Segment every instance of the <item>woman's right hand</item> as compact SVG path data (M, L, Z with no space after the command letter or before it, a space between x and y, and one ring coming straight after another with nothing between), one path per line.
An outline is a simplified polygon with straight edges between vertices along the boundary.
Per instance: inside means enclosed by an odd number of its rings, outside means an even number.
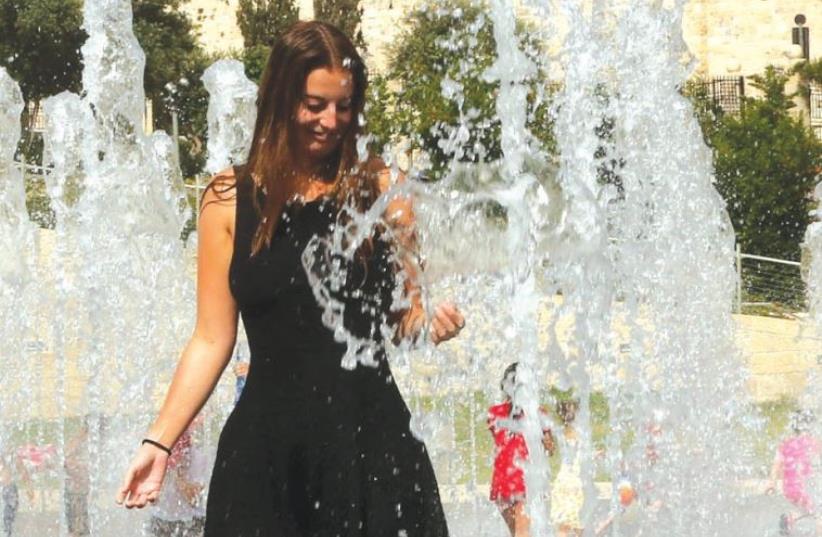
M138 451L126 473L124 481L116 496L116 502L130 509L134 507L143 508L146 504L155 502L159 496L164 477L167 469L168 455L158 448L149 444L143 444Z
M430 336L433 343L437 345L452 338L456 337L465 325L465 320L461 312L455 305L450 302L443 302L436 307L430 320Z

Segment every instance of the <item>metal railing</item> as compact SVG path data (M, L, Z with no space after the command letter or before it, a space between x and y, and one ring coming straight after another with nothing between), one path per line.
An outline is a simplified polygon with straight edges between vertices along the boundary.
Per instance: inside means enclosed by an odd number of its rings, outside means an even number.
M767 313L773 315L790 315L807 309L807 289L801 273L801 262L743 253L737 247L736 258L736 267L738 275L735 308L736 313Z
M742 99L745 95L745 79L741 76L720 76L711 79L704 82L705 90L714 103L727 113L737 113L741 110Z
M822 85L813 82L810 86L809 109L810 107L810 124L811 128L819 139L822 140Z
M764 313L789 316L807 309L807 289L801 273L802 266L800 262L744 253L737 247L735 263L738 276L734 312ZM193 210L195 221L199 218L199 200L210 179L208 175L194 176L193 181L184 184ZM17 162L17 166L29 176L43 176L50 173L50 169L40 165Z

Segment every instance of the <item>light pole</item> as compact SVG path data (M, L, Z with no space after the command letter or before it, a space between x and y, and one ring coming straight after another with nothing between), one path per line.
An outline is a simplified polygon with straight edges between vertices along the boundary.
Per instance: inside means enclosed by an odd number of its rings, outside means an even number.
M805 16L802 14L796 14L794 21L797 26L792 29L792 43L799 46L802 52L802 58L808 60L810 56L809 52L809 28L805 26L807 21Z

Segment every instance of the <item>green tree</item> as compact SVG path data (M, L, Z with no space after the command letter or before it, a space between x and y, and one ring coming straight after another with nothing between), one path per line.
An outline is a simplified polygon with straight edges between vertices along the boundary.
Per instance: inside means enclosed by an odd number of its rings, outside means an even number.
M81 62L79 49L87 37L81 28L82 16L82 0L0 0L0 65L7 68L12 77L20 84L25 100L34 101L67 90L78 91L81 81Z
M247 77L256 82L260 80L265 67L271 47L283 32L299 19L299 11L293 0L239 0L236 16L244 41L244 49L238 58L244 63Z
M365 44L360 27L363 11L362 7L360 7L359 0L313 0L314 14L315 19L329 23L340 29L356 43L358 47L363 48Z
M810 220L809 213L812 207L811 192L822 169L822 146L802 120L791 113L794 96L784 90L789 76L770 66L763 75L752 77L754 86L762 92L762 98L745 98L739 115L721 115L708 136L708 140L714 151L717 187L725 199L741 248L747 252L797 261L800 256L800 244Z
M822 84L822 57L814 60L800 62L795 65L792 71L798 74L802 83L806 86L810 83Z
M176 112L179 126L180 164L184 177L190 178L202 172L206 158L207 112L209 96L202 83L201 78L206 68L218 58L208 56L204 54L197 54L192 58L191 63L176 82L166 85L159 104L155 104L155 109L159 108L159 112L155 118L158 127L172 133L172 112Z
M144 77L144 84L147 97L156 101L161 101L171 88L166 88L170 84L175 84L191 72L192 68L199 65L203 53L197 41L197 36L192 22L181 8L182 0L133 0L133 31L146 56L146 67Z
M156 127L171 132L172 124L172 112L177 112L180 137L180 164L185 177L190 177L201 171L205 157L204 145L208 96L200 80L211 60L199 45L195 28L191 20L181 9L184 0L133 0L134 32L146 56L145 84L146 96L152 100Z
M237 58L244 63L246 76L251 80L258 84L261 78L268 61L270 51L270 47L263 45L259 45L252 47L243 49Z
M370 76L364 114L366 130L371 137L370 149L378 154L382 152L383 148L391 142L394 129L392 110L394 101L393 94L390 88L390 81L384 76L377 74Z
M78 92L81 86L82 60L80 49L87 37L82 28L82 0L0 0L0 62L20 84L27 102L37 105L44 98L67 90ZM207 101L201 98L203 91L196 88L205 65L205 56L198 44L192 23L180 8L184 0L133 0L134 33L146 55L145 88L147 96L153 100L158 127L170 130L170 109L176 109L181 116L180 124L183 136L204 129ZM36 160L41 144L28 127L25 131L24 151L29 160Z
M465 162L490 162L501 158L500 123L496 115L496 96L499 83L486 80L485 73L497 57L491 22L479 6L459 2L448 6L435 4L426 6L411 12L407 27L390 51L388 70L372 95L372 104L366 117L377 146L389 140L408 140L411 150L424 150L430 158L433 176L438 176L453 159ZM554 145L548 111L549 87L538 77L531 82L532 90L529 96L529 126L541 148L550 150ZM533 47L524 37L522 46L529 51ZM466 137L455 136L461 128Z
M264 45L270 48L282 32L298 20L299 14L298 9L293 0L240 0L238 6L236 14L237 22L243 36L245 49Z
M82 0L0 0L0 63L20 85L25 101L36 107L43 98L68 90L77 92L81 84L81 61L80 48L87 36L81 28L82 16ZM29 136L24 145L29 148L33 140Z
M708 90L708 81L702 78L696 78L687 81L685 85L682 89L682 94L690 100L694 108L694 112L702 130L705 141L707 145L712 145L711 141L721 120L724 115L724 111L711 96Z

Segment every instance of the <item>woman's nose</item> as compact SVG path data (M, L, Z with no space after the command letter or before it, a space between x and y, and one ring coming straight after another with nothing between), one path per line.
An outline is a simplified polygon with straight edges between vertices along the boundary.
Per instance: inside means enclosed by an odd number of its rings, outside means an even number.
M327 108L323 113L321 117L321 125L327 129L332 130L337 128L338 120L338 114L336 108L332 105Z

